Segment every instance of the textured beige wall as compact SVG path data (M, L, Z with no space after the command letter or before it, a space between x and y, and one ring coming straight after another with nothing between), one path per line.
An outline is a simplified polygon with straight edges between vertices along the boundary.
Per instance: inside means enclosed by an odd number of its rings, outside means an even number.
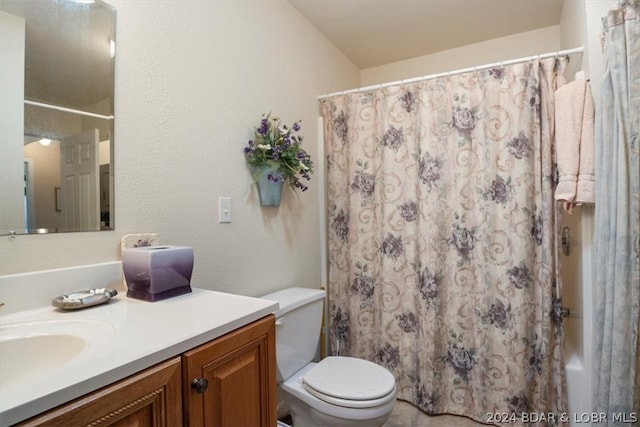
M321 285L319 197L317 179L312 180L309 191L296 196L287 189L280 210L261 209L244 160L243 149L262 113L272 111L289 123L302 118L306 148L317 161L317 94L359 86L359 70L286 1L239 2L217 1L111 1L117 8L116 118L115 133L115 232L104 232L19 236L12 240L5 236L0 237L0 274L14 273L119 260L119 241L124 234L138 232L159 232L161 243L192 246L195 252L194 285L201 287L255 296L290 285L313 287ZM233 223L219 225L217 217L218 196L232 196Z
M560 50L560 26L552 26L536 30L521 33L473 44L432 54L367 69L361 70L361 85L365 86L424 76L429 74L445 72L470 67L477 66Z

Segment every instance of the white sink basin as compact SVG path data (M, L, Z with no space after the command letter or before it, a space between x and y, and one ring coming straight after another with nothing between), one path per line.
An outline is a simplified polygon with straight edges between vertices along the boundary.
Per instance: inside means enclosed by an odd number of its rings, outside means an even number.
M55 372L69 363L80 358L88 357L103 348L114 333L114 328L108 322L92 319L75 318L71 319L44 319L24 321L2 324L0 328L0 388L3 389L17 384L26 382Z

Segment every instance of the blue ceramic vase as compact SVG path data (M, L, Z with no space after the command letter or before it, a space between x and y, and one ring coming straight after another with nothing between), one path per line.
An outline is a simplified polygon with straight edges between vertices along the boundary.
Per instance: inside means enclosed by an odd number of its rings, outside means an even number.
M281 178L277 183L269 179L269 176L278 176L278 172L271 168L262 168L258 170L257 183L258 190L261 206L268 207L279 207L280 205L284 182Z

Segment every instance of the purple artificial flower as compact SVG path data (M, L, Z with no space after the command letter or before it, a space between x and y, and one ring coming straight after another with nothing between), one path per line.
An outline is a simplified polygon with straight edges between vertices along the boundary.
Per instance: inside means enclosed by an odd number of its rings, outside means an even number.
M261 125L257 132L262 135L266 135L268 131L268 120L267 118L263 118L261 121Z
M263 115L258 126L254 127L254 139L250 140L244 150L247 162L254 173L266 167L280 171L267 176L268 180L274 182L286 182L295 190L307 191L308 187L300 182L303 180L309 180L313 169L313 163L305 150L300 147L303 137L292 133L301 130L300 121L296 122L290 127L281 123L280 119L270 114Z

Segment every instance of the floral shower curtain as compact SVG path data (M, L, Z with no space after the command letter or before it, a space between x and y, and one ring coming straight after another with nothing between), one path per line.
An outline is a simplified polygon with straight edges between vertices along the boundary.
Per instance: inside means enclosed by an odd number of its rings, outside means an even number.
M528 414L566 413L562 329L557 312L554 174L552 144L554 124L553 96L567 61L552 58L380 89L374 92L333 96L322 101L328 168L329 341L332 353L370 359L390 369L398 381L398 396L431 414L449 413L468 416L479 421L513 426L526 424Z
M610 425L622 425L624 420L640 417L640 341L638 335L640 322L640 0L620 2L624 5L603 19L605 42L601 103L596 126L596 179L595 242L596 267L595 358L595 372L594 403L596 411L609 414Z

